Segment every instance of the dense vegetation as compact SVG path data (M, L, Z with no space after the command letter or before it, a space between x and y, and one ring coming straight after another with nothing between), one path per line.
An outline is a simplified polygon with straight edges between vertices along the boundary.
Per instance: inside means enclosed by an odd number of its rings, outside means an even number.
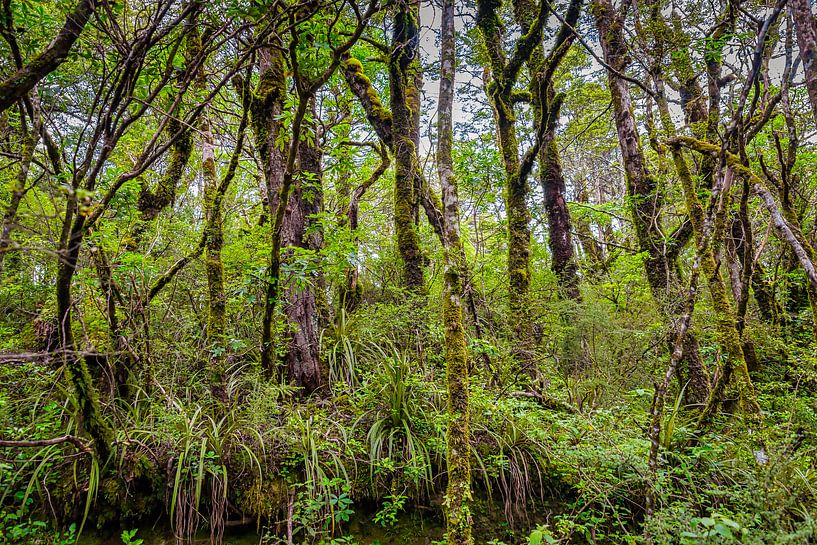
M492 543L808 544L817 540L817 24L808 0L462 0L224 0L2 0L0 22L0 544L230 542L279 544Z

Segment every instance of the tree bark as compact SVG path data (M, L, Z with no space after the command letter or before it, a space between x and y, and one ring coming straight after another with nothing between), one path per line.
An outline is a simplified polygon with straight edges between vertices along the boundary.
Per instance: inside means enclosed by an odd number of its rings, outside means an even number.
M277 212L279 191L283 184L286 167L284 154L276 144L281 130L280 117L283 111L286 89L285 67L281 44L275 44L261 49L259 56L259 82L252 98L251 115L256 148L260 155L265 181L269 214L273 221ZM281 377L272 345L273 337L274 304L278 297L277 290L278 284L277 271L269 271L265 292L265 307L262 323L261 367L268 377ZM271 254L270 270L275 264L279 258L276 248Z
M804 69L806 86L814 117L817 121L817 24L811 9L809 0L789 0L788 7L793 20L797 35L797 40Z
M418 165L415 138L415 113L419 108L416 84L419 50L419 4L412 0L398 0L395 6L395 13L391 57L389 65L393 147L395 163L394 218L399 253L403 261L403 280L406 287L413 292L421 292L423 288L423 256L420 246L415 220L416 203L419 202L416 187Z
M471 499L471 453L469 416L469 370L467 358L467 345L463 323L463 290L461 275L464 269L464 254L460 237L458 196L452 156L453 142L453 107L456 66L454 12L454 0L443 0L441 20L441 58L437 132L438 138L437 168L442 190L442 209L446 243L443 300L443 317L445 329L445 350L448 397L447 461L448 477L445 501L447 538L451 545L473 545L470 505Z
M65 61L71 48L78 38L94 11L94 0L81 0L68 16L64 25L46 49L0 84L0 112L4 111L34 88L37 83L60 66Z
M578 268L575 257L572 239L572 222L565 198L565 182L560 162L556 130L561 103L561 99L550 101L547 107L548 115L544 121L548 124L542 146L540 177L548 219L549 235L548 239L552 262L552 268L559 282L560 292L564 297L577 301L581 300L579 285Z
M675 260L683 240L666 240L658 226L662 202L655 180L647 169L632 108L632 101L627 81L618 75L626 69L630 56L623 32L623 20L614 10L610 0L594 0L592 7L605 61L613 70L608 70L608 82L613 104L614 117L625 173L625 178L632 216L640 250L646 254L645 271L652 293L663 313L672 320L682 312L677 302L679 280L675 272L677 268ZM709 380L701 358L697 350L698 342L689 332L684 338L684 352L680 367L688 370L690 383L690 400L697 403L705 402L709 395Z
M284 310L291 330L285 361L290 383L303 388L308 393L318 388L323 382L319 351L319 338L318 311L316 295L319 287L317 278L312 278L302 285L296 282L289 282L284 292ZM303 248L314 252L322 248L322 239L315 228L316 215L322 210L322 152L318 143L319 135L315 134L311 144L306 139L300 142L298 151L299 175L288 204L282 234L284 246ZM310 99L311 118L316 119L317 113L314 99Z

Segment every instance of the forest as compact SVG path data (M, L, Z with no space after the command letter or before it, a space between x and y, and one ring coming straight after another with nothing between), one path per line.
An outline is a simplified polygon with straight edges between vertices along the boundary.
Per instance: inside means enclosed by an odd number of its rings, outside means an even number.
M0 545L276 545L817 544L817 20L807 0L0 0Z

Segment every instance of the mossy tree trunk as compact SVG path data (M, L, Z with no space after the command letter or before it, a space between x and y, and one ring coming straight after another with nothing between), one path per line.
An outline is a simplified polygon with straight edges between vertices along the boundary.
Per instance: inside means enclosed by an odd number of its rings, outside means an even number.
M734 384L739 405L749 413L759 413L756 393L747 367L743 344L737 324L738 320L729 298L716 257L719 241L725 237L726 213L729 202L729 191L734 178L734 171L729 167L716 180L708 214L704 211L688 166L680 147L677 143L673 148L673 157L683 190L689 216L693 226L702 271L707 281L714 311L719 341L727 357L718 379L701 414L702 421L707 419L724 399L725 390L730 381ZM663 115L670 115L665 105Z
M259 153L263 169L269 217L275 218L278 206L278 195L284 179L286 158L283 151L276 145L281 129L281 118L287 93L283 44L276 43L259 50L259 81L252 100L251 115L256 148ZM265 307L262 321L261 362L262 369L268 377L281 378L273 345L273 326L278 284L277 271L272 270L276 263L280 266L278 250L274 249L271 255L265 290Z
M527 63L531 74L529 86L534 115L534 128L542 128L542 141L539 151L539 181L543 191L545 209L548 220L551 267L557 277L560 296L575 300L580 300L578 271L572 239L570 214L565 199L565 184L556 137L556 133L563 97L554 92L553 77L575 38L572 28L577 24L583 0L574 0L568 6L564 21L557 34L552 48L546 57L541 44L534 48ZM526 34L536 22L537 10L536 3L530 0L515 0L513 4L515 18Z
M551 267L558 279L561 296L576 301L582 300L579 288L578 266L576 261L572 238L572 223L565 196L565 180L562 170L556 133L561 100L557 101L549 101L546 110L548 114L545 121L548 125L546 129L541 153L540 174L540 182L543 190L545 207L548 218L549 236L548 240L552 262Z
M607 70L609 87L613 105L614 120L624 167L630 209L640 250L646 254L645 265L646 276L652 292L662 311L672 321L684 310L678 306L680 283L677 273L677 256L688 238L688 231L683 225L676 229L671 236L665 237L660 227L660 216L662 205L661 193L655 179L647 168L637 129L628 82L620 76L629 64L630 54L623 32L624 24L622 16L616 12L610 0L594 0L591 8L599 35L604 60L612 70ZM685 368L689 375L690 400L699 403L705 402L709 395L709 379L698 349L698 343L693 334L689 333L684 336L684 353L679 368Z
M456 66L454 14L454 0L443 0L441 20L441 58L437 132L438 138L437 169L442 189L443 219L446 243L443 299L443 316L445 331L445 351L448 400L447 459L448 480L445 501L447 540L452 545L473 545L470 508L471 496L469 377L466 336L463 321L463 288L461 279L464 257L459 228L459 205L452 158L453 140L453 107Z
M215 139L210 121L211 109L208 104L200 116L197 129L197 136L200 155L200 168L203 192L203 204L205 227L205 245L204 252L208 299L208 312L206 330L207 349L209 356L210 388L215 400L226 404L224 337L226 326L226 295L224 285L224 269L222 259L222 249L224 244L222 203L224 195L219 195L219 185L215 154ZM188 42L189 56L195 58L201 54L202 46L202 38L197 27L197 19L191 18L188 22ZM193 91L200 96L205 96L207 89L207 81L204 58L202 59L196 75Z
M542 30L546 17L546 2L539 3L528 29L517 41L510 57L504 52L505 32L499 15L502 5L500 0L479 0L477 4L477 25L488 54L490 75L486 90L493 110L498 142L506 176L505 191L505 200L508 228L507 236L508 302L518 344L517 350L525 372L535 376L532 348L532 335L529 304L531 233L529 224L530 214L527 205L527 198L529 191L528 178L542 142L541 129L534 144L521 159L517 135L513 90L521 69L541 43Z
M43 51L36 56L27 64L18 66L16 71L0 83L0 113L11 106L18 100L26 96L37 84L41 80L56 69L66 60L71 49L93 14L97 3L92 0L80 0L72 11L67 14L65 23L54 38ZM16 33L15 29L9 28L11 35ZM13 22L9 21L9 27L13 27Z
M419 197L416 185L418 168L415 118L419 113L419 92L417 88L417 72L419 68L419 3L413 0L398 0L395 5L394 23L391 56L389 66L393 148L395 163L394 218L398 247L403 263L403 278L405 286L411 291L421 292L423 288L423 265L424 257L420 248L416 222L416 213Z
M172 205L175 200L177 191L180 185L193 148L192 131L182 128L177 118L173 117L168 122L166 132L170 136L181 131L181 136L171 145L165 171L156 184L155 188L151 189L144 180L137 201L137 208L140 212L141 220L134 225L127 244L134 248L138 245L151 222L156 219L162 210Z
M12 238L12 230L15 224L20 204L28 190L27 186L30 168L34 157L34 153L40 138L39 114L29 128L24 119L20 119L23 130L21 137L22 142L18 169L13 179L13 184L10 190L10 200L3 215L0 227L0 278L4 273L4 265L6 254L13 249Z

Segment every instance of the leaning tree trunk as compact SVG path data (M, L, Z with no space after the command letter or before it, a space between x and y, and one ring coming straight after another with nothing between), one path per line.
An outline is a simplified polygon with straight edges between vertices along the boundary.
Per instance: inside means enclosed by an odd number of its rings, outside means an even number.
M608 71L608 82L613 105L615 124L625 172L625 178L632 216L640 250L646 254L645 267L647 279L654 297L667 317L672 320L682 312L677 303L679 283L675 273L677 252L681 244L677 241L671 241L675 247L669 247L662 232L658 228L661 203L656 194L657 184L647 169L637 130L630 92L627 81L619 76L626 68L630 56L623 32L623 20L615 12L610 0L594 0L592 8L605 62L613 69ZM689 372L689 389L691 401L703 402L709 397L709 380L698 350L698 342L692 334L684 336L684 355L679 366Z
M0 83L0 112L4 111L34 88L37 83L60 66L66 59L71 49L94 12L95 4L94 0L80 0L72 12L68 14L66 21L58 33L45 50L44 50L26 65L21 67L9 77Z
M560 160L556 133L563 97L554 93L553 80L554 74L574 40L575 34L572 30L578 21L583 0L572 0L569 5L561 27L556 37L553 47L546 57L540 44L531 53L528 64L532 76L529 85L534 115L534 127L543 129L539 155L540 166L539 179L544 195L545 210L548 218L549 236L552 263L551 267L557 277L561 296L574 300L580 300L578 271L572 240L570 215L565 199L565 183ZM530 0L516 0L513 5L515 18L526 34L536 22L537 10L536 3Z

